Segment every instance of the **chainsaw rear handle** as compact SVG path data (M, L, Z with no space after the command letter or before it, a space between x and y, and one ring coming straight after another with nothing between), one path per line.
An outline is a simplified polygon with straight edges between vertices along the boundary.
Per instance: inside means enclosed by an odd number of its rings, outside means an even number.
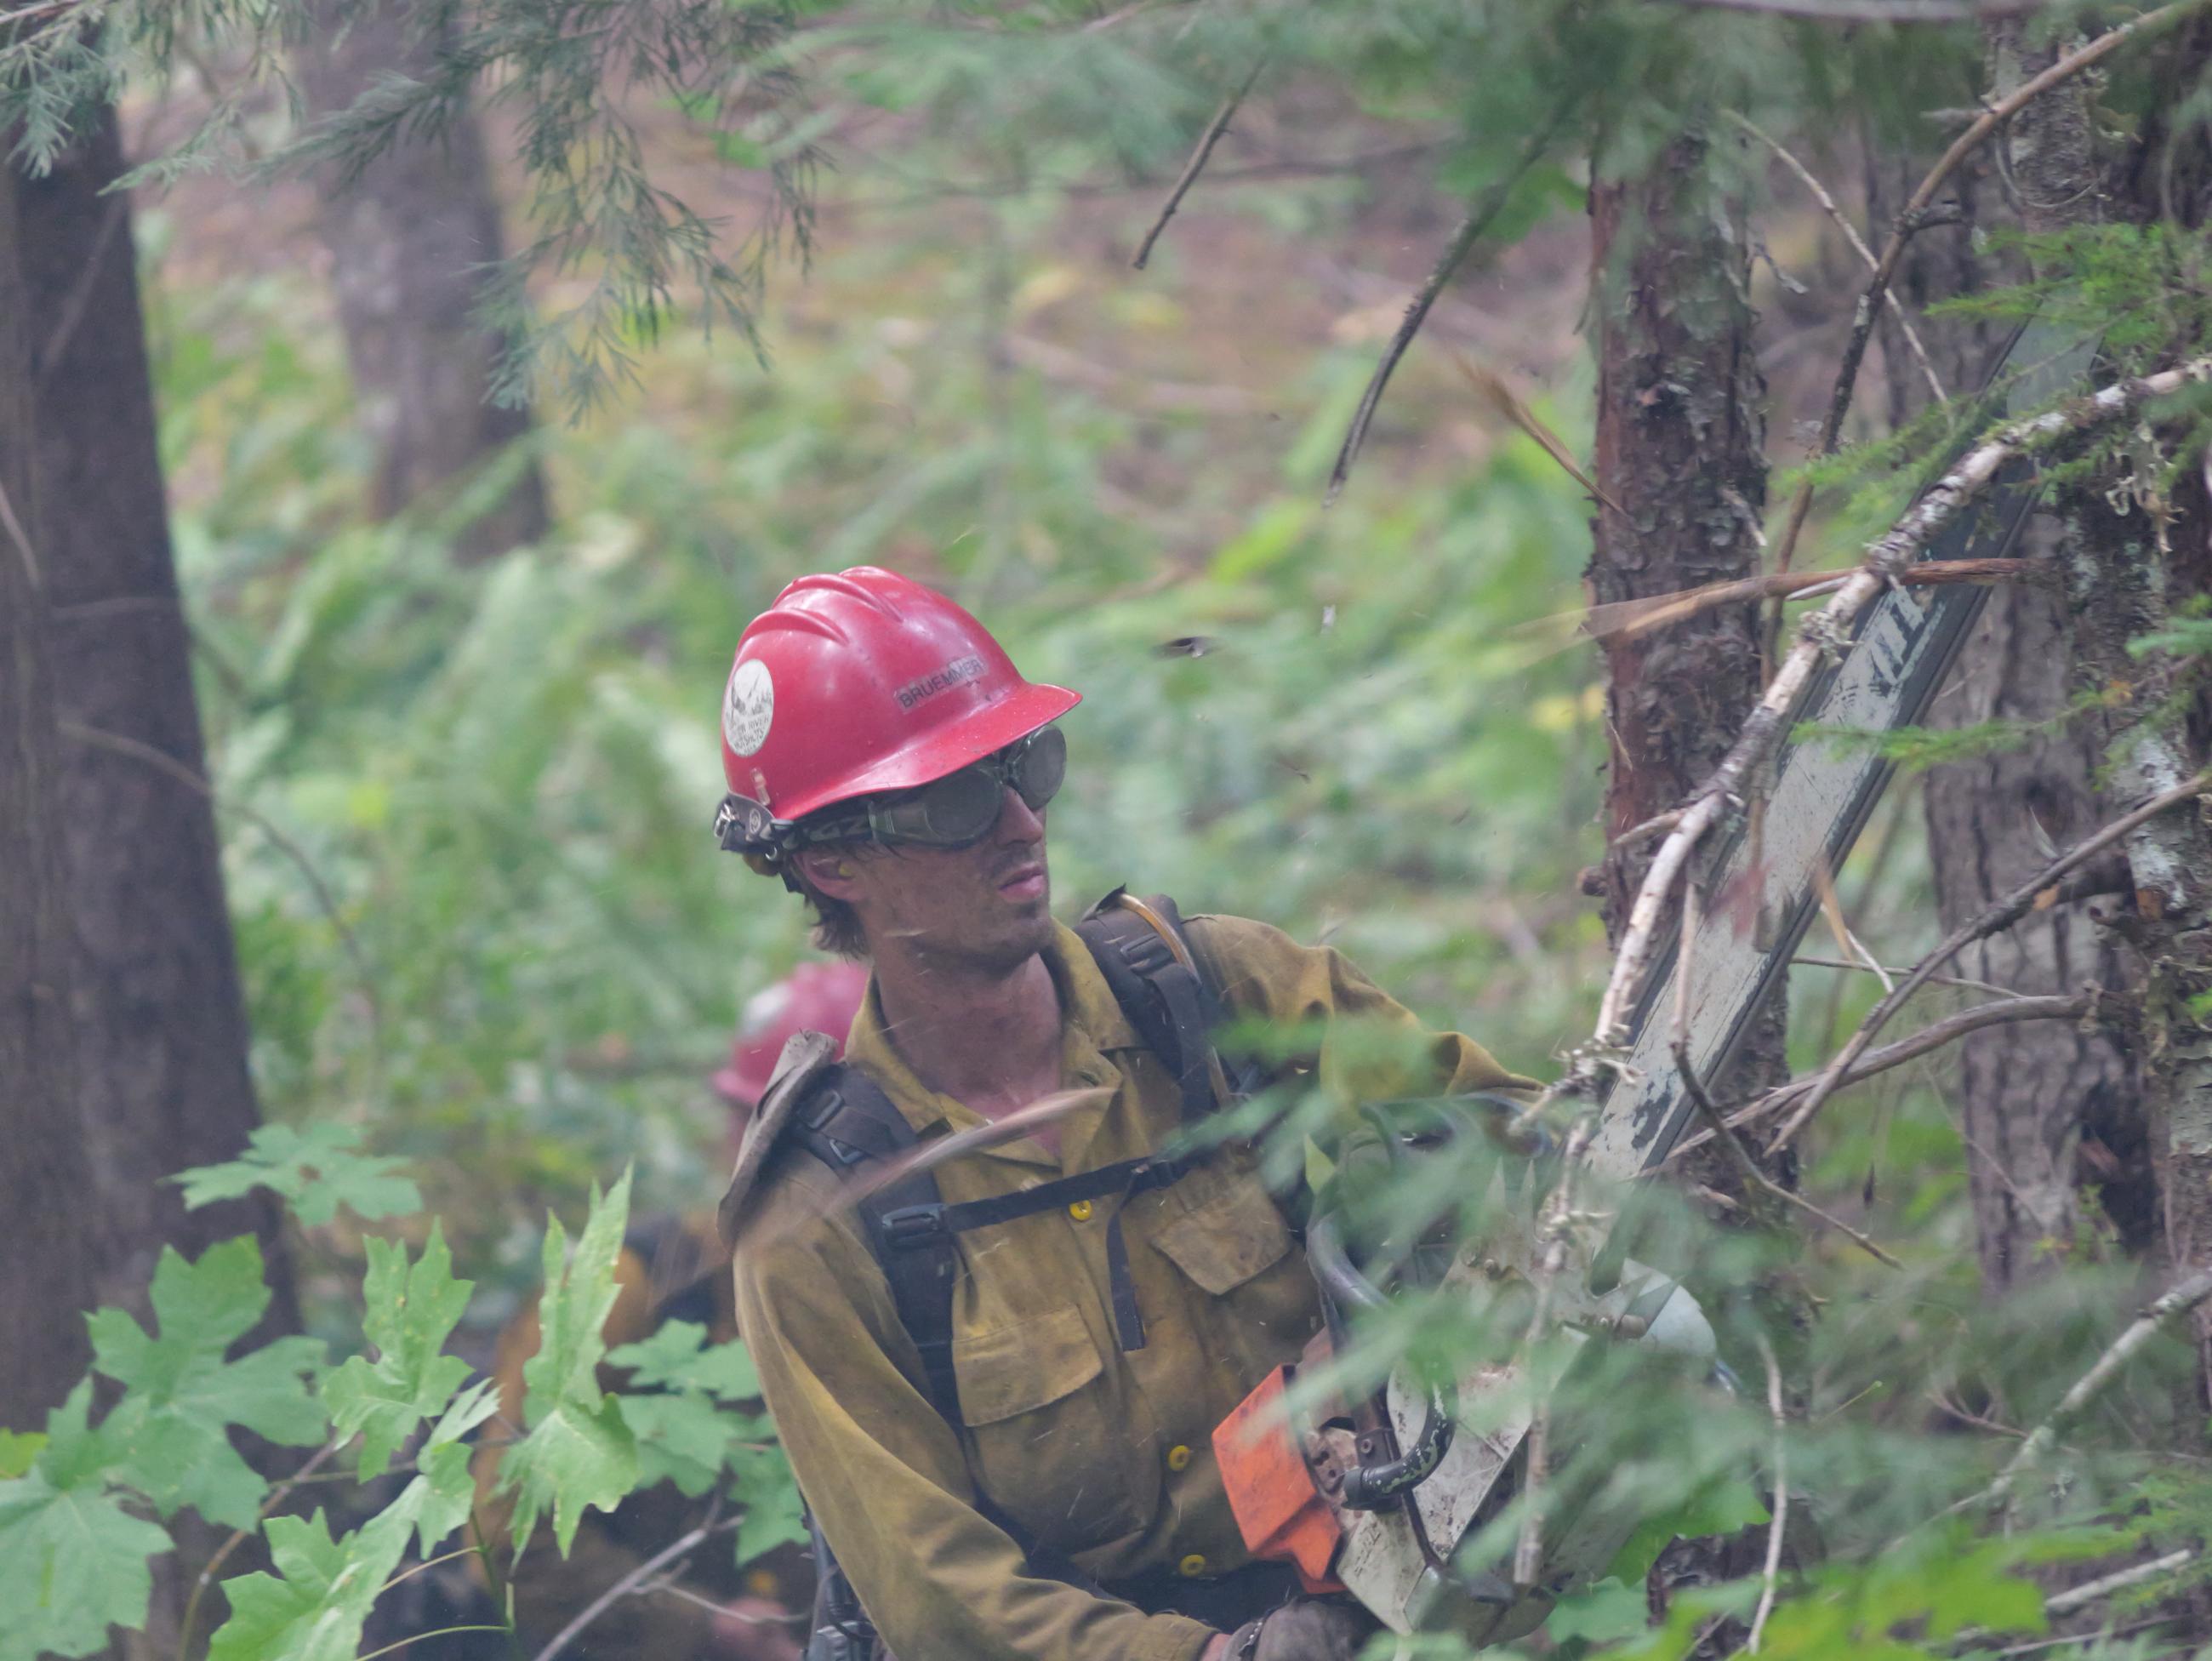
M1354 1466L1345 1473L1341 1492L1343 1503L1352 1510L1380 1511L1424 1482L1435 1471L1451 1445L1455 1432L1455 1394L1449 1385L1431 1385L1422 1428L1409 1447L1397 1457ZM1361 1273L1344 1250L1332 1218L1319 1215L1308 1226L1307 1245L1310 1265L1325 1298L1340 1308L1382 1309L1387 1304L1387 1296Z

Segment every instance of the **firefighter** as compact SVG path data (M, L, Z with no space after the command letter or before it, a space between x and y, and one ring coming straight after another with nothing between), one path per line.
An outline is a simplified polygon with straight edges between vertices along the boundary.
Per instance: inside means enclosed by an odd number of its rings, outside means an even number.
M988 630L947 598L891 572L867 567L798 579L744 632L724 693L722 844L805 897L820 945L872 964L835 1089L811 1087L750 1190L743 1157L724 1217L734 1238L737 1317L805 1498L884 1649L904 1660L1332 1661L1355 1654L1373 1623L1343 1603L1298 1599L1286 1567L1252 1561L1226 1506L1210 1433L1273 1366L1297 1359L1322 1320L1303 1249L1248 1147L1165 1162L1152 1158L1188 1118L1188 1083L1140 1034L1085 938L1053 918L1045 819L1066 760L1059 720L1080 701L1076 691L1025 681ZM1418 1034L1415 1018L1332 948L1305 946L1263 922L1199 914L1176 938L1230 1013L1282 1023L1362 1021ZM932 1171L939 1203L860 1215L850 1170L878 1151L980 1128L1066 1090L1083 1104L1040 1132L951 1159ZM1425 1034L1428 1092L1532 1090L1467 1037ZM910 1234L949 1254L942 1333L918 1332L911 1274L891 1255Z
M736 1572L724 1543L698 1552L684 1579L692 1598L662 1595L622 1598L597 1617L574 1646L577 1654L652 1657L665 1661L799 1661L795 1630L811 1591L811 1573L803 1553L785 1551ZM568 1559L560 1558L546 1529L526 1548L513 1575L516 1611L529 1650L535 1652L627 1573L696 1524L698 1505L666 1485L631 1497L611 1514L588 1513ZM619 1293L602 1330L609 1348L645 1339L667 1320L686 1320L706 1326L711 1344L737 1337L724 1253L709 1214L648 1216L634 1221L616 1269ZM787 1039L804 1029L843 1036L866 985L866 973L850 962L808 963L748 1001L726 1062L708 1080L728 1110L728 1135L733 1148ZM509 1424L523 1423L524 1365L540 1347L540 1329L534 1300L501 1333L495 1367L503 1415ZM507 1506L489 1502L501 1452L494 1437L477 1459L478 1488L502 1530ZM619 1374L609 1368L606 1386L618 1386Z

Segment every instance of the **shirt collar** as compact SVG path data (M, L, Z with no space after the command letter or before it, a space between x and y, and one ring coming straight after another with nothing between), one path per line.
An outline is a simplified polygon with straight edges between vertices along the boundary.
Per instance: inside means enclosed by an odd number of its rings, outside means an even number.
M1061 1084L1067 1087L1118 1085L1121 1072L1108 1057L1111 1052L1144 1047L1085 943L1073 929L1055 922L1052 936L1042 951L1060 995L1062 1011ZM924 1084L899 1053L886 1025L873 976L847 1039L844 1058L872 1076L919 1135L928 1136L940 1126L959 1130L982 1123L982 1119L963 1103ZM1072 1164L1095 1132L1102 1112L1095 1108L1073 1115L1060 1128L1064 1155ZM995 1150L1001 1155L1031 1160L1048 1158L1036 1143L1022 1139Z

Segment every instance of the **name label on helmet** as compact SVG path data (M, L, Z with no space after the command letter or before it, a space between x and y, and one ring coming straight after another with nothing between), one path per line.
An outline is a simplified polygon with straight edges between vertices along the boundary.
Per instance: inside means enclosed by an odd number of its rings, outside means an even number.
M722 733L732 752L741 757L754 754L763 746L771 725L775 703L773 681L767 666L756 659L736 666L727 683L722 712Z
M909 683L896 691L896 699L902 710L909 710L920 703L952 687L981 678L985 672L985 665L980 655L971 654L956 660L928 676Z

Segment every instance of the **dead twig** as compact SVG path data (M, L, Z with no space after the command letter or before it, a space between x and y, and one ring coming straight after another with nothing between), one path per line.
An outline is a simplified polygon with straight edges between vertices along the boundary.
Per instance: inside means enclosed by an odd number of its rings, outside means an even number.
M1562 439L1534 414L1504 376L1470 360L1465 354L1455 350L1450 355L1456 367L1477 392L1506 421L1528 436L1596 502L1626 518L1626 513L1583 469Z
M1772 1482L1774 1501L1762 1577L1762 1589L1744 1646L1748 1653L1757 1654L1764 1628L1776 1600L1789 1502L1784 1435L1786 1421L1779 1363L1770 1341L1763 1331L1755 1335L1766 1375L1768 1401L1774 1427L1772 1447Z
M1583 629L1595 639L1636 638L1717 606L1766 599L1810 599L1838 587L1852 575L1850 569L1800 572L1772 572L1703 585L1696 588L1608 603L1589 608L1583 616ZM1909 587L2007 582L2052 583L2057 573L2047 562L2009 557L1918 562L1899 574L1899 581Z
M1849 960L1802 954L1793 956L1791 964L1871 973L1882 979L1886 990L1893 986L1894 977L1911 972L1906 969L1878 964L1870 956ZM1929 977L1929 984L1949 986L1987 993L2003 999L2020 999L2031 995L1994 983L1960 977L1937 975ZM1851 940L1855 947L1864 949L1854 934Z
M2202 794L2212 782L2212 769L2162 793L2092 835L2031 880L1956 929L1915 965L1911 972L1871 1009L1850 1039L1815 1080L1803 1103L1768 1142L1770 1153L1785 1147L1816 1113L1838 1086L1842 1076L1907 1000L1960 950L2007 927L2033 909L2037 895L2161 812Z
M1924 224L1936 192L1960 164L2028 102L2090 67L2134 37L2173 21L2206 3L2206 0L2174 0L2172 3L2123 23L2062 58L2001 100L1989 103L1930 169L1901 209L1866 288L1860 296L1823 425L1818 454L1833 454L1855 389L1876 312L1893 280L1906 243ZM1809 475L1796 491L1776 562L1777 569L1787 571L1808 511L1814 488Z
M1781 143L1740 113L1730 111L1727 115L1735 125L1767 147L1805 186L1872 273L1879 269L1877 259L1847 216L1811 170ZM1924 345L1894 290L1886 287L1881 298L1897 321L1907 344L1919 364L1936 403L1948 403L1948 395Z
M1325 495L1325 503L1333 503L1341 492L1351 467L1358 454L1385 387L1441 292L1477 241L1505 206L1522 179L1547 151L1573 107L1572 99L1563 100L1548 121L1528 139L1512 166L1497 180L1455 233L1420 290L1415 295L1361 399L1334 465Z
M1151 229L1146 234L1133 261L1134 270L1145 270L1154 246L1206 164L1213 149L1264 66L1264 60L1255 63L1238 88L1224 100L1205 129L1181 176L1177 179Z
M1944 1516L2007 1502L2020 1475L2041 1458L2111 1384L2128 1362L2171 1323L2212 1297L2212 1268L2186 1277L2147 1306L2065 1394L2050 1415L2033 1430L1988 1488L1947 1509Z
M1612 838L1608 843L1608 852L1638 845L1651 837L1671 830L1681 821L1682 809L1671 809L1649 818Z
M1844 1088L1938 1050L1969 1032L1992 1025L2022 1020L2080 1019L2094 1011L2094 994L2037 996L2012 995L2001 1001L1978 1006L1933 1023L1909 1037L1863 1056L1839 1080L1838 1089ZM1777 1114L1803 1098L1820 1076L1814 1074L1794 1080L1765 1092L1726 1116L1729 1128L1739 1130ZM1698 1132L1685 1137L1656 1169L1664 1169L1711 1139L1711 1132Z

